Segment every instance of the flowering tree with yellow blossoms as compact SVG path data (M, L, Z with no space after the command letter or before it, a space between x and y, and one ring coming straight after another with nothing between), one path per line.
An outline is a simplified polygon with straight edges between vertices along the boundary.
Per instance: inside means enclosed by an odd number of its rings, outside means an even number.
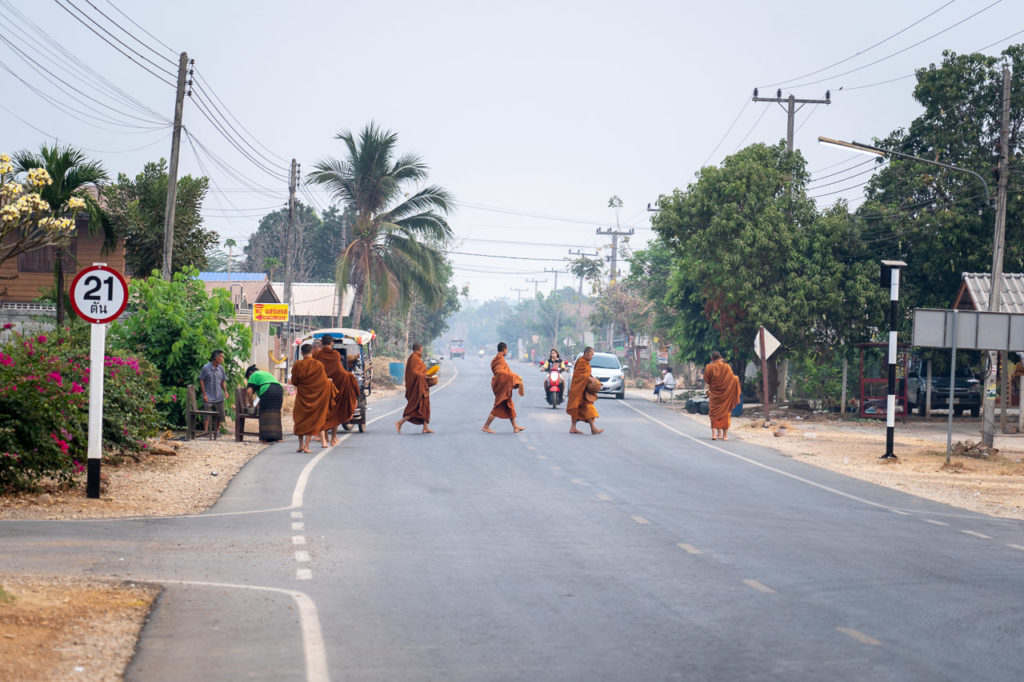
M55 215L53 208L41 195L41 190L53 182L46 169L34 168L29 170L23 183L14 179L15 169L8 154L0 154L0 266L7 260L44 247L67 245L75 226L74 214L86 207L85 201L77 196L69 199L66 207L58 207L71 215L62 217Z

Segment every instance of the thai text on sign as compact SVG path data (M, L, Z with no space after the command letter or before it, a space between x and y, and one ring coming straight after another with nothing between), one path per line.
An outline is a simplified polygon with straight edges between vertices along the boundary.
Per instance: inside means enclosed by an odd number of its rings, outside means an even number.
M253 319L257 321L284 322L289 320L289 308L288 304L270 303L255 303L253 306Z

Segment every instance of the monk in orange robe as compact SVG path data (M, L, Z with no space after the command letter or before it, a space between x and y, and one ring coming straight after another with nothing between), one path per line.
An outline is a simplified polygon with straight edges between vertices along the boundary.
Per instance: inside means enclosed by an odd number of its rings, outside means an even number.
M403 417L395 423L396 429L400 434L402 425L407 422L423 426L422 433L435 433L429 428L430 414L430 401L429 390L430 384L426 372L426 366L422 359L422 344L415 343L411 354L407 360L405 368L405 380L407 405L403 413Z
M331 445L338 445L337 432L338 426L349 422L358 406L359 387L357 378L343 366L341 354L333 348L334 339L329 335L324 335L321 339L321 348L314 351L313 357L323 364L327 375L338 391L325 420L324 430L330 433Z
M490 426L495 418L510 419L515 434L525 429L516 423L516 412L512 397L514 389L519 388L520 395L524 394L522 378L511 370L505 358L507 351L507 346L506 342L500 342L497 347L497 353L491 362L492 376L491 385L495 400L491 411L482 430L487 433L494 433Z
M303 357L292 368L290 382L297 390L293 413L294 423L293 432L299 437L300 445L297 452L311 452L310 447L312 436L319 435L322 447L327 448L328 444L322 432L325 418L336 393L336 389L327 376L323 365L312 357L312 344L303 344L300 349Z
M587 390L592 373L590 362L594 354L593 347L587 347L574 364L566 411L572 417L572 424L569 432L576 434L584 433L576 428L577 421L584 421L590 425L591 433L595 435L604 431L596 427L594 421L599 415L594 404L597 399L597 393Z
M705 367L703 375L709 398L709 411L712 433L712 441L717 439L728 440L727 432L731 422L731 412L740 401L740 386L739 381L728 364L723 360L720 352L714 351L711 355L711 362Z

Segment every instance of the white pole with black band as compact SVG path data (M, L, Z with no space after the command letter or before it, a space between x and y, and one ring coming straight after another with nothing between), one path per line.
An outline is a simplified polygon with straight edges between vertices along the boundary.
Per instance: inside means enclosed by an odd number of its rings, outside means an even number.
M898 307L900 271L907 265L902 261L882 260L881 284L890 288L890 325L888 351L888 361L889 365L886 416L887 429L886 434L886 452L880 459L895 459L894 448L894 436L896 405L896 380L898 356Z

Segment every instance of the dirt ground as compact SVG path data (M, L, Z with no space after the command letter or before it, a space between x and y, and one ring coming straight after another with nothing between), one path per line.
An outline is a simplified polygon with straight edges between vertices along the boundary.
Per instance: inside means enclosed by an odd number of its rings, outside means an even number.
M770 428L763 428L763 419L749 415L734 420L729 439L758 443L805 462L947 504L995 516L1024 519L1024 436L996 436L998 452L984 456L975 449L953 456L949 467L945 464L946 422L943 418L897 422L895 444L896 462L879 461L885 447L885 422L834 419L808 412L776 413ZM20 576L0 573L0 680L119 680L131 657L139 633L159 589L148 585L81 580L55 576ZM173 454L146 456L142 461L103 466L108 479L98 501L84 498L84 481L75 489L50 488L39 494L0 497L0 519L56 519L193 514L210 508L243 464L263 448L252 436L238 444L228 435L217 440L169 441ZM370 403L397 394L400 389L388 386L383 358ZM958 420L953 442L977 441L978 420ZM628 400L651 400L650 391L630 390ZM291 428L288 399L283 420L286 434ZM707 426L707 416L685 415ZM670 408L686 415L680 400Z

